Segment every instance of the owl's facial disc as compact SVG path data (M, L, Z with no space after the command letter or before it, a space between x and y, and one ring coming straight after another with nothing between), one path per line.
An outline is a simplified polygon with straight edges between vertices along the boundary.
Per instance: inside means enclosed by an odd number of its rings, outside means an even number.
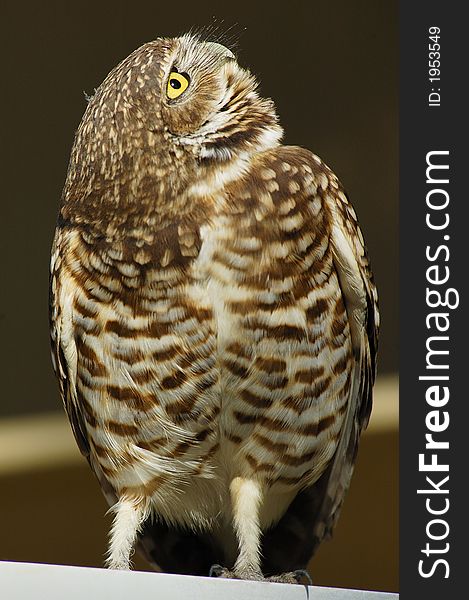
M201 41L189 35L172 40L162 82L162 116L167 132L171 134L172 142L201 158L226 160L237 154L277 143L282 133L271 101L260 98L257 93L257 81L247 70L239 66L233 53L220 43Z
M217 68L221 69L227 60L236 60L234 54L227 48L221 44L214 42L198 42L197 49L200 54L199 58L205 56L205 58L209 57L214 71ZM167 82L166 89L166 96L169 101L179 99L188 89L192 79L188 72L180 72L175 62L172 66ZM193 64L188 64L188 67L195 72L196 78L199 74L204 64L197 64L200 62L194 59ZM183 55L180 60L183 64L188 62Z

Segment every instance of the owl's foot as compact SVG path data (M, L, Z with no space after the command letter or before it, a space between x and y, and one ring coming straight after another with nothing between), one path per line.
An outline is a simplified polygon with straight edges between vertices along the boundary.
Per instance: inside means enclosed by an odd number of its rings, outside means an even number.
M210 577L215 577L250 580L293 584L312 585L312 580L309 574L306 570L298 570L291 572L283 573L275 576L265 577L261 574L253 572L239 573L234 570L230 570L215 563L210 569L209 574Z
M310 574L305 570L297 570L292 572L288 572L266 578L266 581L272 582L293 584L312 585L312 580Z

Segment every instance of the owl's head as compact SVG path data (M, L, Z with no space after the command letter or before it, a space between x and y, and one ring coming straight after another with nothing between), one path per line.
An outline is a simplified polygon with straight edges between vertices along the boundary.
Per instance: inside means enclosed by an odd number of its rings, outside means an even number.
M257 92L257 80L246 70L240 67L233 53L220 43L201 41L189 34L179 38L161 41L166 49L158 81L161 100L161 115L163 125L178 145L193 146L200 158L217 158L223 160L241 152L263 149L277 144L282 134L272 101L260 98Z
M196 179L208 174L220 183L220 167L232 174L231 161L247 162L256 153L278 145L283 132L279 124L272 100L259 97L255 78L239 65L232 52L220 44L201 40L189 34L178 38L158 39L139 48L112 70L90 100L76 134L62 200L72 211L86 210L86 219L100 219L109 213L108 206L137 204L153 207L160 201L168 211L168 199L184 196Z
M229 49L218 43L204 41L187 34L179 38L161 39L143 45L111 71L90 102L78 132L76 148L85 146L98 155L103 144L107 152L112 148L122 156L145 147L158 151L163 145L165 152L188 155L199 161L226 161L232 157L265 149L277 145L283 133L278 123L273 102L258 95L256 80L250 72L239 65L234 55Z

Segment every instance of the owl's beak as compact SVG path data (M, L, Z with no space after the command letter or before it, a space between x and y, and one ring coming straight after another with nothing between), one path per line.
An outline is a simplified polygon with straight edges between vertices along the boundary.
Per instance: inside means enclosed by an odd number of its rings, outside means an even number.
M234 54L227 48L221 44L214 42L202 42L202 43L208 51L214 54L221 60L235 59Z

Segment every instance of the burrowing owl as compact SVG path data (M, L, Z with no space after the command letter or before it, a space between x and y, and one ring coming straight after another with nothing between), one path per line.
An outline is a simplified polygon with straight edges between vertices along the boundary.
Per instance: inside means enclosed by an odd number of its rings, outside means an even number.
M78 444L97 477L114 512L107 562L110 568L128 568L133 547L138 544L152 563L169 572L206 574L215 562L226 567L215 572L239 578L294 580L290 572L304 568L319 542L332 530L351 477L359 436L369 417L374 376L378 321L377 298L362 236L354 211L334 173L316 156L304 148L281 146L282 131L272 102L257 95L255 78L238 64L230 49L186 34L176 39L159 39L136 50L110 73L89 103L75 138L52 252L51 283L52 354L63 400Z

